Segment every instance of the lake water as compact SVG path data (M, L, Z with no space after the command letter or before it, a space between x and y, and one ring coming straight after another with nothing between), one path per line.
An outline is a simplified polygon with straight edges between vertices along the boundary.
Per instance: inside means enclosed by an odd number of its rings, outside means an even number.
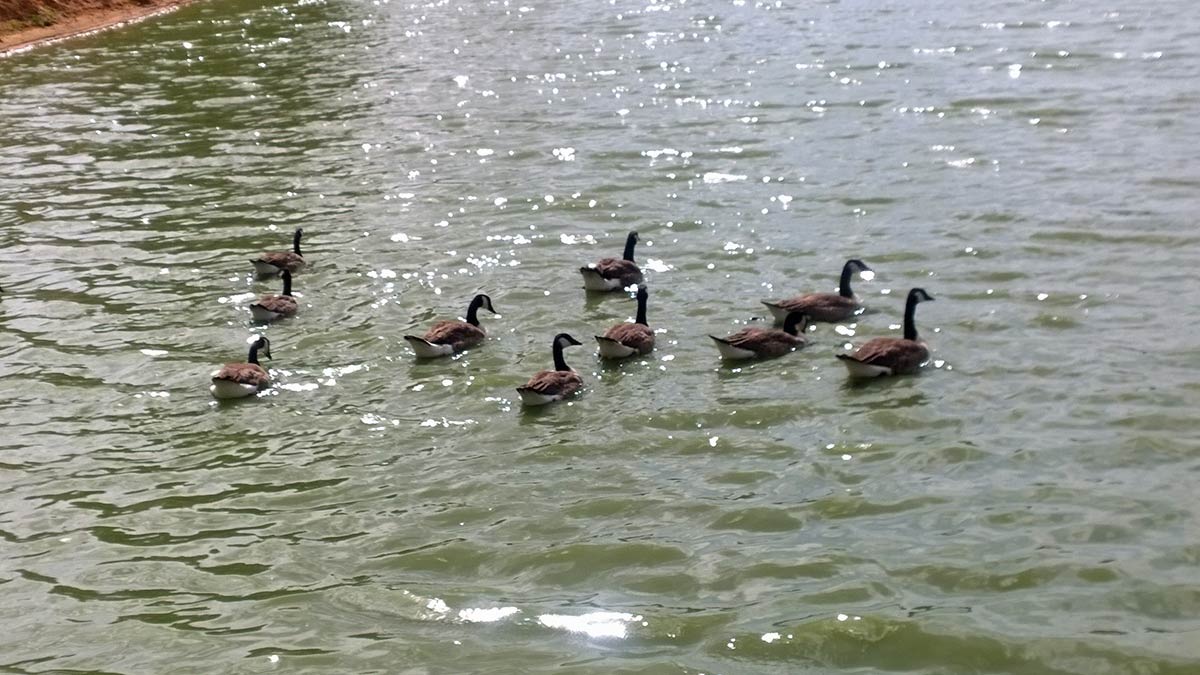
M750 1L229 2L198 3L156 20L0 60L0 671L19 673L850 673L1191 674L1200 672L1200 350L1194 330L1200 318L1200 164L1200 19L1192 3ZM706 334L731 332L764 310L759 299L834 288L843 260L861 256L878 274L855 285L870 311L851 324L817 326L805 351L738 369L721 364ZM619 250L634 228L651 290L649 322L660 331L653 356L614 367L598 364L591 336L635 313L629 296L585 297L577 267ZM851 386L834 356L845 344L897 332L906 291L916 285L936 296L916 316L935 358L921 376ZM248 257L287 245L294 227L306 228L301 316L260 330L244 306L279 284L251 279ZM487 345L456 360L415 364L401 336L462 312L477 291L494 298ZM521 412L513 388L550 363L549 340L562 330L587 343L566 353L588 384L582 398L538 412ZM243 358L254 330L272 338L274 388L258 399L217 403L206 390L214 366Z

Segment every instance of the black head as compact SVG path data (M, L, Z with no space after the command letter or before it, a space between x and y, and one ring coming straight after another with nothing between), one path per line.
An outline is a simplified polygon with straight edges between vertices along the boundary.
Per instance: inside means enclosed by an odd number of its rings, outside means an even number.
M627 242L639 242L640 238L639 233L635 231L631 231L627 238Z
M270 350L270 340L264 336L259 336L257 340L251 346L265 357L265 358L270 359L272 358Z
M922 288L914 288L911 289L908 297L909 301L916 303L924 301L935 301L935 298L931 296Z
M648 297L648 288L643 284L639 285L635 295L635 298L639 301L645 301Z
M497 313L492 306L492 302L489 296L485 294L478 294L475 299L479 304L480 307L485 309L494 314Z
M567 333L561 333L555 336L553 343L554 346L559 346L563 347L572 346L578 346L583 344Z
M279 275L283 281L283 290L282 294L289 297L292 293L292 274L287 269L282 269Z
M303 229L301 228L297 228L294 232L294 240L299 241L302 237L303 233Z
M467 323L475 326L479 326L477 314L479 308L485 308L494 314L496 314L491 302L490 297L484 294L479 294L474 296L468 307L466 319Z
M858 272L867 271L872 271L870 267L865 264L861 259L849 259L845 264L845 268Z
M789 312L786 318L783 329L787 333L794 335L798 335L806 331L809 323L809 318L806 313L799 311Z

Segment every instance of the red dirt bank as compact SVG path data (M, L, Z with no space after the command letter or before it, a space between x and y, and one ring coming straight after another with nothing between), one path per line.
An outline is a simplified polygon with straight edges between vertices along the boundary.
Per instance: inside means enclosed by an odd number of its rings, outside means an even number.
M47 42L51 42L145 18L184 4L190 0L0 0L0 56Z

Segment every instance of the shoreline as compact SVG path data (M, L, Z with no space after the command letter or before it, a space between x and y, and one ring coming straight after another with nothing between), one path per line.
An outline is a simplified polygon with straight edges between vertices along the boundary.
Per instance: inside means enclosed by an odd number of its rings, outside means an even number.
M89 8L68 15L48 26L29 26L6 33L0 33L0 58L10 57L41 47L136 23L171 12L195 0L149 0L100 8Z

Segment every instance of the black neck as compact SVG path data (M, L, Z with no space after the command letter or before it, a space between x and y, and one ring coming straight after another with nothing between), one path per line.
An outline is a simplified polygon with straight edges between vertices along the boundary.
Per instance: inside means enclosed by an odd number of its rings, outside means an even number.
M290 273L285 272L283 275L283 287L282 296L292 296L292 279Z
M841 296L847 298L853 298L853 293L851 289L851 280L853 272L851 265L848 262L844 267L841 274L839 291Z
M479 326L479 323L477 313L483 302L482 297L476 296L469 305L466 318L467 323L475 326Z
M259 348L257 341L251 345L248 356L247 361L250 364L259 365L258 356L258 352Z
M634 251L636 243L636 236L632 233L627 237L623 257L624 259L633 262L634 260Z
M647 295L639 293L637 297L637 306L636 323L643 325L648 326L647 317Z
M301 243L302 231L299 229L297 229L294 234L293 243L293 250L296 255L302 256L300 245Z
M919 301L915 295L910 294L907 300L904 318L904 339L909 340L916 340L918 335L915 325L915 311Z
M796 312L789 314L786 318L783 330L790 335L798 335L799 331L805 326L807 319L806 315Z
M560 371L570 371L571 369L567 364L564 358L563 351L564 348L562 343L556 340L553 345L553 355L555 370Z

